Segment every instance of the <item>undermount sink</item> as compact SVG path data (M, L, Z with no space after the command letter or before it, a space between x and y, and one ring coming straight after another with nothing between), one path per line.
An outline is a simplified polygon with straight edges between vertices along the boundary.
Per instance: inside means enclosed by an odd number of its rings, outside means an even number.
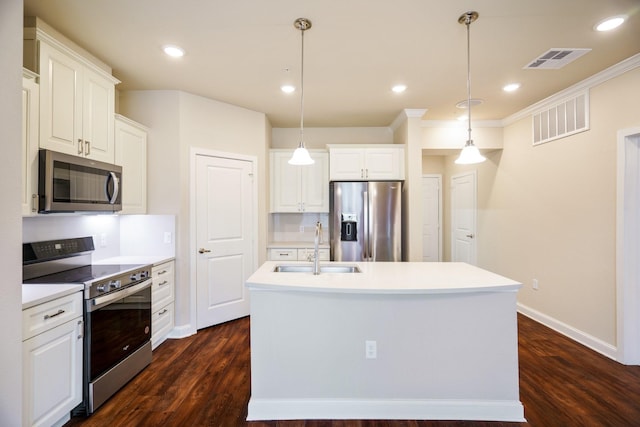
M320 265L320 273L360 273L361 271L359 267L355 265ZM313 265L276 265L273 271L276 272L307 273L313 273Z

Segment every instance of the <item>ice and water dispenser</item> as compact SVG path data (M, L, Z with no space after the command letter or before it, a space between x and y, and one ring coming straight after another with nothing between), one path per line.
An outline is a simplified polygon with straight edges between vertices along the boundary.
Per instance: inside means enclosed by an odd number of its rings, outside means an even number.
M357 214L353 213L341 213L341 241L357 241Z

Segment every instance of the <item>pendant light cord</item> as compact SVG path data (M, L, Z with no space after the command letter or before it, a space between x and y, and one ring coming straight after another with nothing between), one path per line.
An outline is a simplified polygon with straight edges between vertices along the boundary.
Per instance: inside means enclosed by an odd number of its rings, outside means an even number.
M467 38L467 95L468 101L467 105L468 113L468 140L467 144L470 144L471 138L471 91L470 68L470 28L471 18L468 14L466 18Z
M303 139L304 129L304 33L306 29L306 25L302 24L301 29L301 68L300 83L301 87L300 106L300 142L299 146L302 147L304 146Z

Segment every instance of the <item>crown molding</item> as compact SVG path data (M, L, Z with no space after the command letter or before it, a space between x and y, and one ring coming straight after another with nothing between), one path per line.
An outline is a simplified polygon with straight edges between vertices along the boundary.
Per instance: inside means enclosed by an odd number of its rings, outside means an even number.
M425 128L459 128L466 127L466 121L452 120L422 120L420 123L420 127ZM485 128L497 128L504 127L503 120L480 120L476 121L472 120L472 127Z
M409 118L421 118L429 110L425 109L403 109L393 121L389 126L393 131L397 130L401 124L405 122Z

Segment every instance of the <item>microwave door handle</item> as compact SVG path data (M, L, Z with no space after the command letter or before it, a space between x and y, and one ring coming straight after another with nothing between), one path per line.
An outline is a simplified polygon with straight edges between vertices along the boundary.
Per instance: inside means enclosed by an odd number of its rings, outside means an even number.
M106 181L105 188L106 195L108 200L109 200L109 204L114 204L117 199L117 198L119 191L119 180L117 176L114 172L109 172L109 175ZM109 181L113 179L114 186L114 190L112 195L109 194Z

